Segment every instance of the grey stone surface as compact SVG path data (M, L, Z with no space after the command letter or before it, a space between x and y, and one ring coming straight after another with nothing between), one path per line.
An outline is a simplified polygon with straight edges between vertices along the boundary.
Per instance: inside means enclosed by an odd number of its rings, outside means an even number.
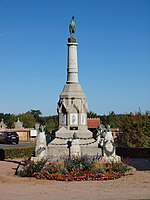
M57 110L59 118L59 130L55 134L55 139L48 144L47 157L52 157L57 159L63 156L72 156L74 155L79 156L87 154L93 156L102 156L102 149L98 147L98 142L93 137L93 133L87 129L87 118L88 106L85 95L78 80L78 66L77 51L77 47L76 38L71 35L68 39L68 45L67 43L68 48L67 71L67 80L61 93L59 99L57 106ZM112 151L112 136L111 132L107 131L106 135L107 143L105 147L108 151ZM72 20L70 27L71 34L75 32L74 25L74 17ZM104 152L104 156L106 156L107 152ZM39 144L37 144L37 149L39 148ZM111 156L115 156L112 153ZM69 148L69 144L71 144L70 146Z
M77 47L76 38L72 36L68 39L68 45L67 43L68 48L67 71L67 80L61 93L59 97L58 105L57 110L59 117L59 130L55 133L56 138L48 144L48 155L55 157L60 157L64 155L82 155L86 154L94 156L101 155L101 149L98 148L98 142L93 139L93 133L87 129L87 118L88 106L85 95L78 80L78 66L77 51ZM72 146L68 150L67 145L67 141L70 141ZM75 132L78 137L73 139Z
M70 156L77 155L75 156L85 155L94 156L98 156L98 157L102 156L102 153L100 148L97 147L99 146L92 144L86 145L86 144L85 140L82 144L78 143L80 142L79 140L77 141L73 140L72 143L72 145L70 149ZM64 156L69 156L69 149L67 144L68 143L66 142L70 140L55 139L49 146L48 144L48 152L47 156L54 159L58 159Z
M87 131L87 138L89 133L87 129L87 118L88 106L86 100L85 95L78 81L78 70L77 49L77 43L68 43L68 58L67 77L67 81L59 97L59 100L57 109L59 117L59 128L64 127L69 130L75 129L78 133L78 136L80 133L83 129L85 134ZM92 136L92 132L90 135Z
M117 161L117 162L121 161L121 158L120 157L116 155L114 139L112 135L111 129L109 125L107 125L107 129L104 131L103 132L100 125L99 130L99 135L98 142L102 148L103 150L103 160L108 161Z
M17 121L18 122L13 123L15 124L15 129L23 129L24 127L23 126L23 122L20 122L19 117Z
M79 139L75 139L73 140L72 141L72 145L70 149L71 151L70 152L70 156L81 156L81 147L79 143Z
M43 127L40 127L38 132L37 133L36 141L35 156L39 159L43 159L41 158L47 157L47 148L46 141L45 130L44 132Z

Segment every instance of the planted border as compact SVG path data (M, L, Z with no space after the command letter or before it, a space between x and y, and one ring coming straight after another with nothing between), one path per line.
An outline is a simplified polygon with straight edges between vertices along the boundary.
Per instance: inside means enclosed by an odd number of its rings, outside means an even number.
M62 159L54 162L53 160L52 162L45 160L41 160L37 162L35 162L30 160L26 160L24 166L17 174L22 177L34 177L38 179L54 180L61 181L93 181L108 180L112 180L117 179L130 173L131 168L127 165L121 162L117 163L117 162L106 162L99 160L94 159L96 158L91 158L87 156L82 156L84 157L78 158L78 157L70 159Z

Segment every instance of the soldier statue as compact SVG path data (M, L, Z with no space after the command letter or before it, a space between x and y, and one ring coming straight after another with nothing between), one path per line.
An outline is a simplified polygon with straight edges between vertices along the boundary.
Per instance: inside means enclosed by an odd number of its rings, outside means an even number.
M69 26L69 31L71 35L75 33L76 29L75 21L74 20L74 16L72 16L72 19Z

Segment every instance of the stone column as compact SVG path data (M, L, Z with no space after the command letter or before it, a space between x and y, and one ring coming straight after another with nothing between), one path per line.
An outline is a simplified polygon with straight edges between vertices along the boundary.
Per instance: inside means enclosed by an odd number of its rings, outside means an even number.
M67 74L67 82L65 83L69 84L74 83L78 83L78 70L77 55L77 47L78 43L77 45L76 40L74 37L70 37L69 39L68 37L68 59Z

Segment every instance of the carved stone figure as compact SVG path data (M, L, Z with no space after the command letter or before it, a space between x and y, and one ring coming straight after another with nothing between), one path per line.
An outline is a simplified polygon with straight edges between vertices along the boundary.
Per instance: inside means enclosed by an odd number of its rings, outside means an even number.
M81 148L79 144L79 140L76 132L74 132L73 137L71 148L71 150L70 155L73 156L81 156Z
M47 152L46 139L44 128L44 126L40 125L39 130L37 134L36 142L35 155L38 159L40 159L47 156Z
M111 130L110 125L107 125L107 128L105 132L104 139L104 146L103 144L104 152L104 156L108 156L107 157L111 156L115 156L115 146L114 141Z

